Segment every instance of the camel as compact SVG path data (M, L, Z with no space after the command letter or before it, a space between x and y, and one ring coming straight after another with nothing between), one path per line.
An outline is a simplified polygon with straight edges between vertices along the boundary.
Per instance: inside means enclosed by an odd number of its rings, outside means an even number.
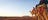
M44 3L40 5L39 4L36 8L32 8L34 9L31 11L31 13L33 15L35 14L34 18L35 17L37 16L38 18L36 19L41 20L48 20L48 18L46 8L46 4ZM33 17L33 16L32 16L32 17Z

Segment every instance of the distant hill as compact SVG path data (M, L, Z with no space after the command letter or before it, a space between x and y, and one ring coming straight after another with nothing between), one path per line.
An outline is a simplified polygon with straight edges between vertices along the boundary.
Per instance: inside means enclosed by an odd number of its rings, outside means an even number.
M21 17L0 17L0 20L36 20L33 18L28 16L25 16Z

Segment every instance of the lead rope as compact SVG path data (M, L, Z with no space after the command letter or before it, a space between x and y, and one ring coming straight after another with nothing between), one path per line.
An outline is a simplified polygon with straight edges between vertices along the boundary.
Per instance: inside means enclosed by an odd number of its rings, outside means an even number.
M48 20L46 13L46 11L45 12L44 10L43 15L46 20Z

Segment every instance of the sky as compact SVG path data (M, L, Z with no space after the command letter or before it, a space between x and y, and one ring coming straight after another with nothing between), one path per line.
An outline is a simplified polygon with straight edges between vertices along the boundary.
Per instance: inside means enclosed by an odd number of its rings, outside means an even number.
M35 5L39 3L39 0L0 0L0 16L32 16L30 12L28 11L30 11L34 8L33 7L37 6Z

